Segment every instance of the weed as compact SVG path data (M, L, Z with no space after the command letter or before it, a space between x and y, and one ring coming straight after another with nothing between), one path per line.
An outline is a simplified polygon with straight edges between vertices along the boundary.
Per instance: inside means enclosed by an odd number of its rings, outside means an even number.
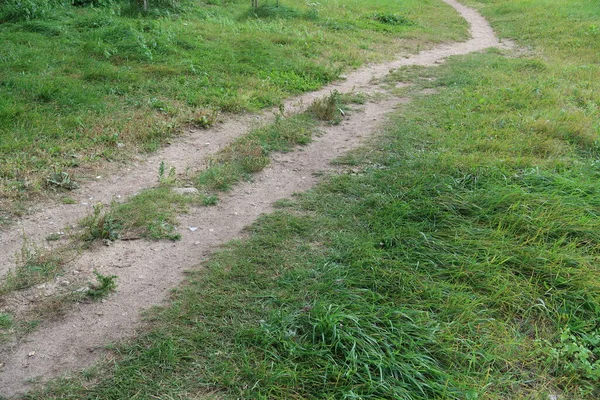
M46 236L46 241L56 241L60 240L63 236L64 235L58 232L54 232L56 233L52 233Z
M307 112L319 120L328 122L335 125L340 123L345 113L341 100L342 98L341 94L335 89L331 94L323 98L314 100L312 104L308 107Z
M170 167L167 173L166 166L163 160L159 163L158 178L159 185L168 187L173 185L176 181L176 171L175 167Z
M585 385L588 381L597 384L600 382L600 332L594 331L588 334L575 334L567 327L561 331L558 343L551 345L548 341L540 343L544 352L548 354L548 361L554 365L558 373L569 375L575 380L580 381Z
M11 329L13 328L14 324L12 315L5 313L0 313L0 344L1 344L9 339L11 335Z
M192 116L189 122L195 126L204 129L208 129L216 123L218 119L218 112L214 110L197 110Z
M69 197L65 197L61 199L61 200L63 204L75 204L78 202L74 199Z
M28 240L24 236L22 248L20 252L17 256L16 267L7 273L0 288L0 294L4 294L16 290L20 290L28 288L40 283L45 282L53 278L62 271L62 267L63 261L60 254L56 252L46 251L29 244Z
M0 313L0 344L1 344L6 340L8 339L10 335L10 331L13 327L14 324L13 319L11 315L7 313Z
M203 206L213 206L217 204L218 202L218 196L213 194L214 195L207 195L203 198L202 203Z
M67 172L63 171L59 171L55 169L55 170L46 180L47 184L51 186L65 189L70 190L76 189L80 186L70 178L72 177Z
M80 221L80 225L84 230L82 236L82 240L90 242L99 239L115 240L119 238L119 233L121 229L121 223L114 218L111 214L104 211L104 205L100 203L93 205L92 213Z
M0 313L0 329L5 330L10 329L13 325L13 320L11 315L6 313Z
M377 13L372 16L373 19L384 24L393 25L399 25L410 26L414 25L414 22L403 16L400 16L396 14L388 13Z
M96 278L97 282L95 283L89 283L89 288L85 294L94 300L98 300L107 296L111 293L115 291L117 286L116 282L117 276L115 275L105 276L94 270L94 274Z

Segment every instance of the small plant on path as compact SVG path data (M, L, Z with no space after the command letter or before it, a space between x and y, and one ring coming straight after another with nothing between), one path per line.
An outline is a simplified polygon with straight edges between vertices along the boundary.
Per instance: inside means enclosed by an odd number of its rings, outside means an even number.
M106 276L94 270L94 275L96 276L97 282L95 283L89 283L89 288L86 292L88 296L94 300L97 300L105 297L116 290L117 285L116 282L117 276L115 275Z

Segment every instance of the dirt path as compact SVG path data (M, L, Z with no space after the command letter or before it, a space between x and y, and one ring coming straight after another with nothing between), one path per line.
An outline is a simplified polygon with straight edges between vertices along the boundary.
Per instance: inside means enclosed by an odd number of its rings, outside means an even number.
M409 99L378 95L379 100L365 105L360 112L355 112L340 125L326 128L325 133L309 145L291 153L275 155L271 165L255 177L254 182L238 185L214 207L193 209L179 218L182 240L177 242L117 241L114 245L86 252L69 264L62 279L69 280L88 275L95 269L105 275L118 275L118 291L103 302L75 305L66 317L57 322L45 324L24 339L5 347L0 355L0 396L13 396L30 388L26 381L34 378L44 380L61 375L68 371L89 366L104 354L103 345L135 334L140 311L163 301L171 289L182 280L184 270L194 267L219 245L241 235L241 231L261 214L270 211L273 201L312 187L317 181L315 173L329 169L329 161L360 145L362 139L375 132L388 113ZM257 121L268 119L270 112L259 116L246 116L226 122L210 130L189 132L172 145L146 160L137 162L118 175L101 178L78 191L75 205L60 205L49 207L23 219L13 229L0 233L0 277L14 265L13 255L21 248L23 232L33 242L42 242L47 235L76 222L89 213L91 205L100 202L107 203L116 198L126 198L142 189L156 184L157 166L161 160L180 171L195 170L203 164L202 160L248 130ZM372 80L384 77L391 69L407 65L432 65L451 55L460 55L500 45L488 23L475 11L452 0L443 0L458 11L470 23L472 39L467 42L447 45L407 58L364 68L348 75L346 80L289 101L285 106L285 110L297 110L332 91L374 93L381 90ZM40 286L31 290L44 292L48 287ZM199 227L193 232L187 227Z

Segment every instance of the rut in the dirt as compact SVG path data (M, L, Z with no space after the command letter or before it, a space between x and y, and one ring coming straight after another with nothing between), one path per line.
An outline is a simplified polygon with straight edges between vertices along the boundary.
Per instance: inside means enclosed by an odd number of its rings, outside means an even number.
M118 275L119 290L103 303L77 304L63 320L44 325L24 339L5 349L0 357L0 395L12 396L30 389L26 381L38 377L42 381L61 375L68 371L89 366L102 355L104 344L134 335L140 311L164 300L170 290L181 281L184 270L194 267L216 247L240 235L243 228L254 221L260 214L270 211L273 201L309 188L316 183L315 173L326 170L331 160L358 146L363 138L369 136L395 107L406 100L384 95L384 100L366 104L363 110L347 118L341 125L327 128L324 134L312 143L292 153L276 155L271 165L255 177L254 182L239 185L215 207L194 209L180 217L181 242L118 241L112 246L85 253L68 265L65 277L90 274L93 268L106 275ZM52 206L20 221L15 228L1 234L0 275L4 275L12 263L12 255L21 247L23 231L33 241L41 241L44 237L68 224L74 224L89 212L90 205L99 202L107 203L118 196L125 198L144 188L154 185L156 180L155 166L162 160L181 171L201 165L203 159L246 131L252 121L263 117L251 116L227 122L210 131L191 132L147 161L138 163L120 175L106 177L80 190L78 205ZM365 68L348 75L346 80L288 102L285 106L287 110L298 110L313 100L336 90L342 93L352 91L371 93L380 90L371 82L384 76L392 69L407 65L432 65L451 55L460 55L500 45L489 24L475 11L452 0L443 0L458 11L470 23L472 39L466 42L443 46L408 58ZM187 227L199 227L193 233Z

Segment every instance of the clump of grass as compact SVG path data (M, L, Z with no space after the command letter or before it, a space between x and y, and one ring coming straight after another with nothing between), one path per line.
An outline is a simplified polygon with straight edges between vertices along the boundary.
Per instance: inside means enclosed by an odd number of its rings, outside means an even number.
M306 15L297 9L283 4L261 4L249 10L245 16L245 18L249 18L254 17L254 18L273 19L293 19L302 17Z
M82 239L86 241L91 242L98 239L112 241L120 239L129 239L146 238L156 240L164 239L173 240L179 240L181 236L176 229L176 218L177 214L185 211L187 206L193 204L199 204L212 205L216 201L214 196L201 194L195 195L184 195L173 192L168 184L159 187L145 190L134 196L124 203L113 203L107 210L100 204L95 206L92 214L79 222L83 229Z
M214 110L201 109L193 113L192 117L190 118L189 123L195 126L203 129L207 129L214 125L218 119L218 112Z
M308 107L307 112L310 115L321 121L325 121L334 124L339 124L345 114L343 108L342 95L335 89L330 95L323 98L314 100L312 104Z
M80 221L80 225L83 229L82 238L85 241L93 241L97 239L104 239L112 241L118 239L121 228L121 224L104 211L104 205L100 203L93 206L92 213Z
M13 318L10 314L6 313L0 313L0 344L6 340L7 340L10 335L10 331L13 327L14 323Z
M59 274L62 270L62 265L64 261L59 252L46 251L30 244L24 237L22 247L20 252L17 256L16 267L8 272L4 278L4 281L0 287L0 295L14 291L29 288L37 284L50 280Z
M391 13L377 13L372 16L374 20L384 24L391 25L398 25L409 26L414 25L414 22L404 16L399 15Z
M272 349L269 357L283 368L298 368L304 385L311 387L312 394L326 396L336 393L342 396L364 398L412 398L416 392L425 398L432 398L444 393L446 398L454 398L455 390L447 388L451 377L431 355L438 346L436 339L438 327L425 313L416 313L408 308L396 310L377 310L362 298L357 298L354 304L338 304L318 301L292 313L281 310L247 335L258 347ZM326 389L329 384L334 390ZM293 360L288 366L286 360Z

